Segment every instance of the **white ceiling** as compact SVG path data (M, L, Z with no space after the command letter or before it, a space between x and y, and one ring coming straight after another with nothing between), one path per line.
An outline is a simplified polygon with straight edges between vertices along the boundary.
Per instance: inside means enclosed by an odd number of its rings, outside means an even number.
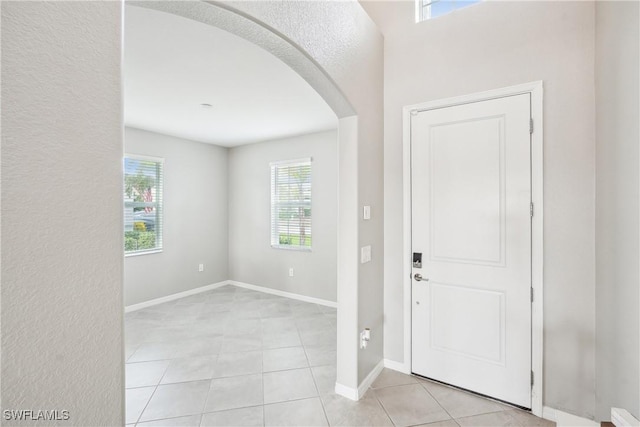
M279 59L252 43L218 28L167 13L134 6L126 6L125 17L124 92L126 125L193 140L230 147L244 144L337 128L337 118L331 109L310 85ZM202 108L203 103L211 104L212 108Z

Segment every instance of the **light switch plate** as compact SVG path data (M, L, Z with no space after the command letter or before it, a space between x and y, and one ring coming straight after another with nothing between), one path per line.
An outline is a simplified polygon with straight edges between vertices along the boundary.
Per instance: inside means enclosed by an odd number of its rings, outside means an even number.
M366 263L371 261L371 247L369 244L368 246L362 247L361 250L361 263Z
M363 209L363 219L365 220L369 220L371 217L371 207L369 206L364 206Z

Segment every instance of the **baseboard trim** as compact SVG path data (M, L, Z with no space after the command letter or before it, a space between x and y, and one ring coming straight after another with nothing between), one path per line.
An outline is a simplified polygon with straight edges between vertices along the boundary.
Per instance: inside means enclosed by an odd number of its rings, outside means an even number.
M546 406L544 406L543 409L542 418L552 421L556 422L557 427L570 427L574 426L585 427L599 427L600 424L592 420L585 418L581 417Z
M630 413L627 410L619 408L611 408L611 422L617 427L633 427L640 426L640 421L638 420Z
M399 362L388 359L384 359L383 361L384 363L384 367L393 370L409 375L411 372L410 368L403 362Z
M146 308L185 297L204 292L218 288L230 283L226 280L212 284L192 289L181 292L158 298L147 301L141 303L130 305L125 307L125 313L131 312Z
M157 305L196 294L215 289L226 285L230 285L288 298L335 308L337 308L337 303L331 301L278 290L237 281L230 280L226 280L217 283L211 284L162 297L136 304L130 305L125 307L125 313L131 312Z
M339 383L336 382L335 387L335 392L339 395L354 401L358 401L358 390L354 388L348 387Z
M232 280L231 279L228 283L235 286L248 289L279 296L302 301L305 302L317 304L334 308L337 308L337 303L331 301L302 295L283 291L261 286L246 283Z
M380 374L384 367L384 360L381 360L370 372L367 376L358 387L357 394L358 392L358 400L363 397L371 385Z
M364 396L367 391L371 385L380 374L384 367L384 362L382 359L370 372L364 380L360 384L357 389L350 387L344 385L336 382L335 387L335 393L354 401L357 401Z

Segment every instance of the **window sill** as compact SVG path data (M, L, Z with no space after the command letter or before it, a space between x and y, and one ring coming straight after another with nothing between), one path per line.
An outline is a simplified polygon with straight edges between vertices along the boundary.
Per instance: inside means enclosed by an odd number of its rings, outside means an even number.
M298 247L283 245L271 245L272 248L292 251L307 252L312 252L312 248L304 247Z
M164 251L161 249L158 249L154 250L145 251L126 253L125 256L125 258L152 254L162 253Z

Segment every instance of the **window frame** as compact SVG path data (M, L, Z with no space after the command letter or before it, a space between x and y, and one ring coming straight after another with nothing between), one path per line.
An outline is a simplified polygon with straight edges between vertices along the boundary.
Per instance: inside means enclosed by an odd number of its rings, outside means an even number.
M269 163L270 177L270 242L272 249L278 249L305 252L311 252L313 247L313 234L312 229L313 211L312 180L313 172L312 168L313 164L313 160L310 156L305 158L300 158L287 160L275 161ZM309 246L282 244L279 241L279 236L277 224L278 222L278 207L284 204L307 207L311 210L311 214L309 218L310 244ZM295 165L309 165L309 200L308 204L304 203L288 202L283 203L276 200L277 195L274 168L285 166L292 166Z
M416 0L416 21L417 23L426 21L444 16L475 5L483 2L485 0L480 0L473 4L470 4L460 7L457 6L457 0ZM431 5L436 2L440 2L441 1L451 1L454 6L452 10L441 15L433 17L431 15ZM465 0L458 0L463 1Z
M165 158L129 153L123 154L123 178L122 182L123 186L123 213L128 206L139 207L144 207L144 205L148 205L154 208L156 213L156 223L154 226L156 244L153 248L131 251L126 251L123 240L123 249L125 257L131 257L158 253L162 253L164 248L163 234L164 216L164 184L165 162ZM156 194L159 194L155 202L128 202L124 200L126 196L126 188L125 179L127 174L124 170L126 159L130 159L153 162L157 164L156 168L157 172L156 178L158 182L156 186ZM127 230L125 231L123 222L123 239ZM159 165L159 172L157 169Z

